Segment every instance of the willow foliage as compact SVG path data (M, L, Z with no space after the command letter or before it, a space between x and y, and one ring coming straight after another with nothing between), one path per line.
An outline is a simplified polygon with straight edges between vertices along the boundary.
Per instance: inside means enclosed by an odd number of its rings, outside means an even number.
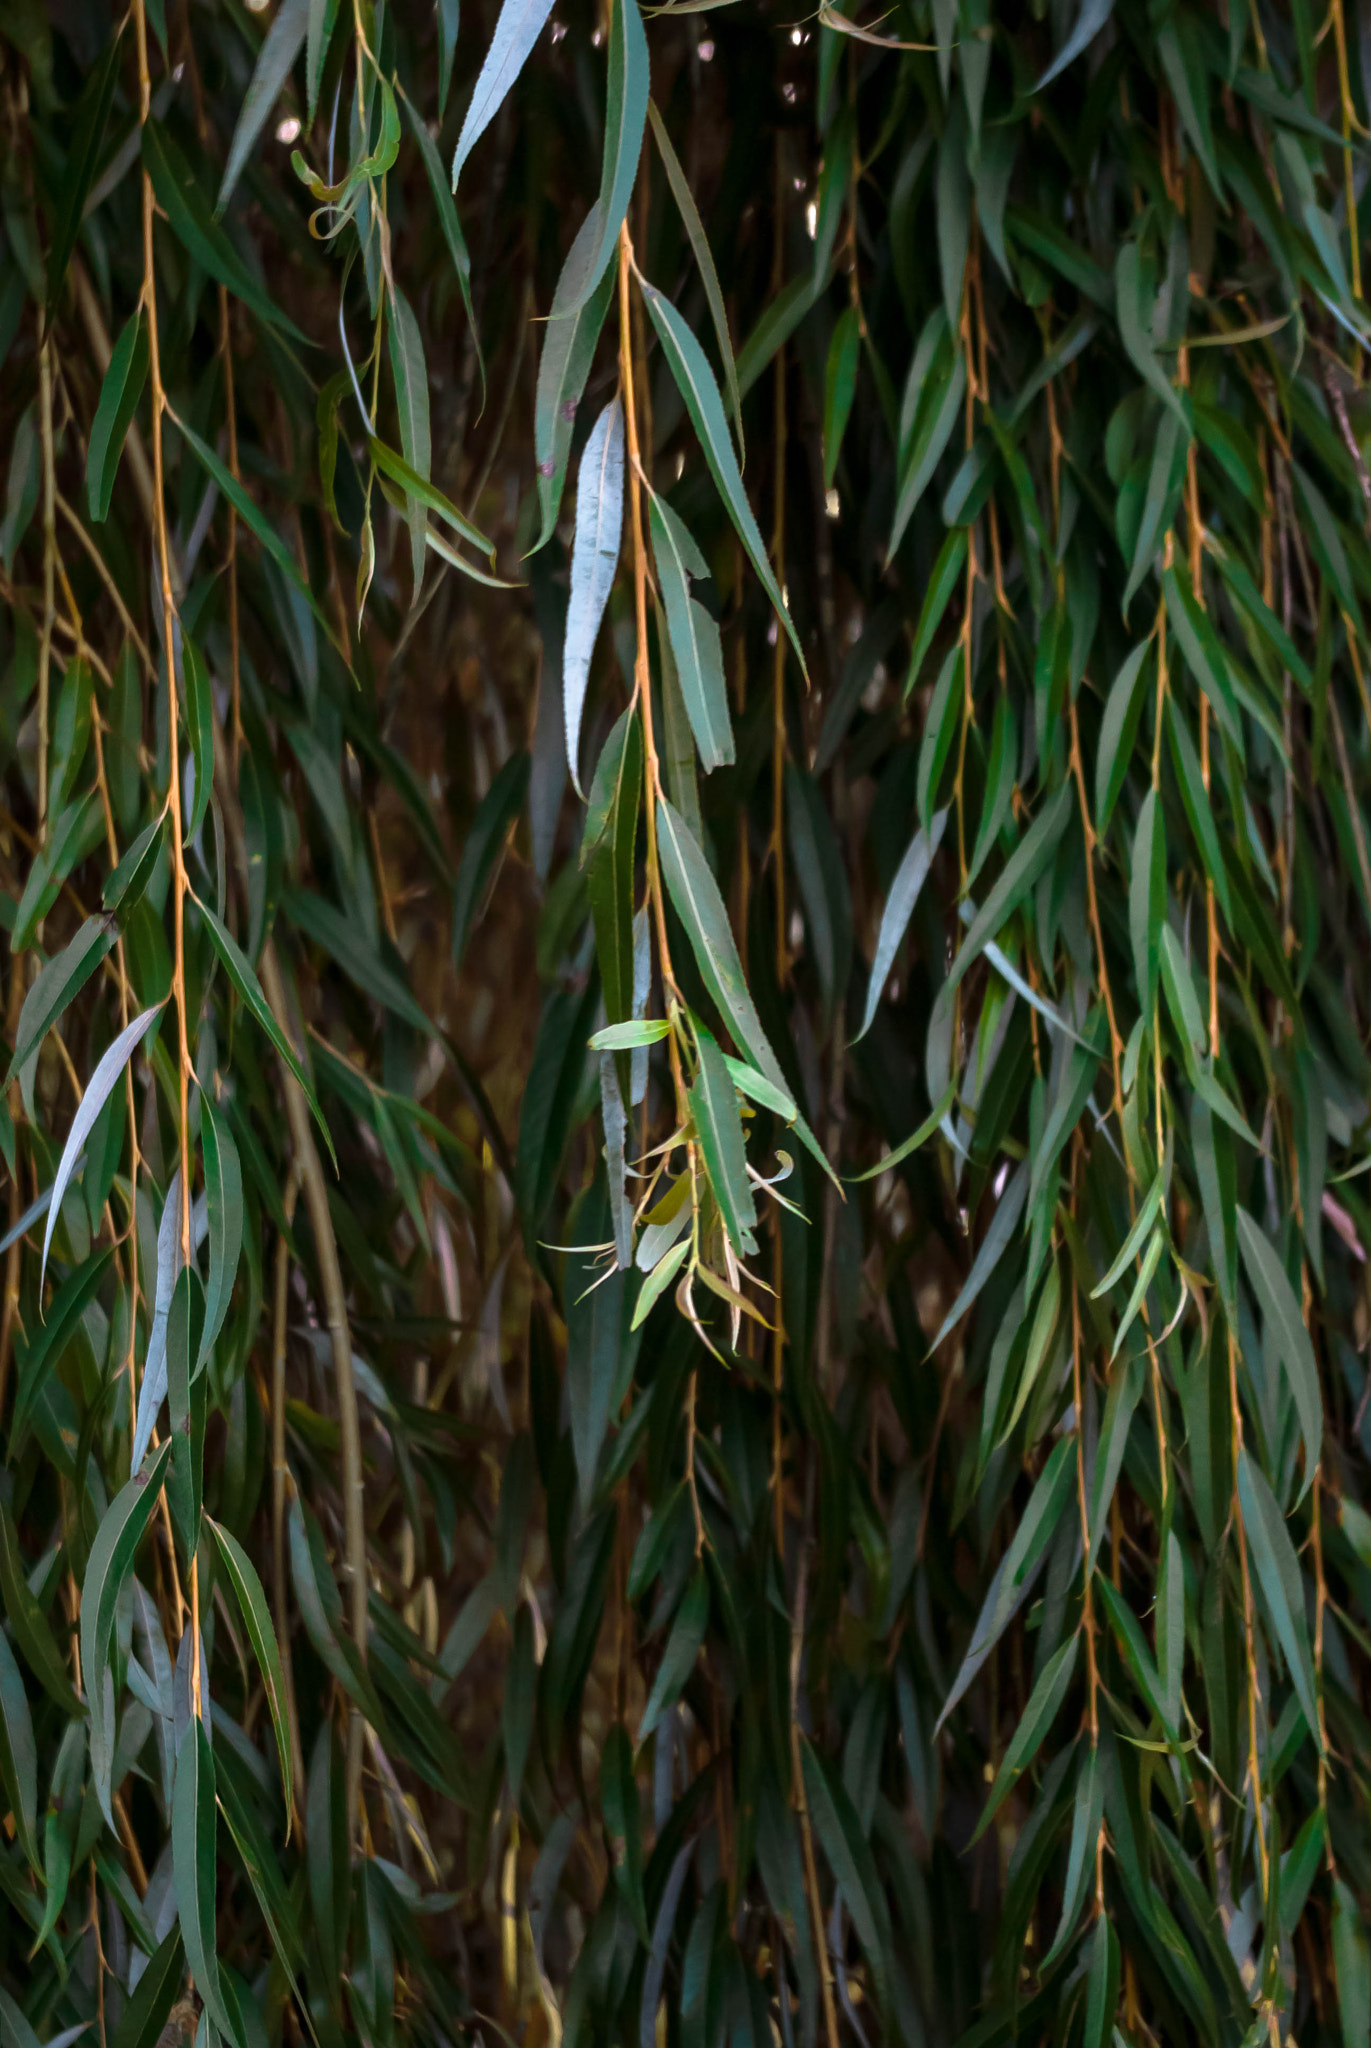
M1070 2044L1371 2042L1371 1500L1369 1490L1371 515L1361 225L1371 127L1368 27L1343 4L903 1L877 18L676 5L240 0L11 0L0 19L0 921L6 933L0 1525L0 2036L9 2044L297 2043Z

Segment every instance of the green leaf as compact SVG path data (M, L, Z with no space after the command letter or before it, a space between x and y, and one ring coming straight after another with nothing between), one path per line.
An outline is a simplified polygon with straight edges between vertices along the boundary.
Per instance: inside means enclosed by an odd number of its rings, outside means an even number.
M310 0L283 0L261 43L251 78L240 106L214 212L221 215L277 104L298 55L305 42L311 15ZM317 79L311 87L311 102L317 95Z
M1332 1924L1333 1955L1344 2048L1365 2048L1371 2037L1371 1940L1360 1901L1344 1879L1335 1879Z
M658 801L659 855L667 889L688 936L705 983L734 1036L766 1080L789 1099L790 1093L748 990L722 897L700 846L667 798ZM807 1124L797 1112L794 1125L803 1142L836 1183L836 1177Z
M185 1973L185 1954L180 1926L177 1920L152 1956L124 2007L118 2025L110 2038L110 2048L156 2048L183 1982Z
M16 1838L22 1851L36 1875L40 1870L36 1831L37 1759L31 1715L23 1680L4 1632L0 1629L0 1785L13 1818Z
M1211 703L1222 727L1233 743L1241 760L1245 757L1242 728L1222 648L1210 620L1172 569L1165 569L1162 580L1168 618L1192 675Z
M391 318L387 333L404 460L419 478L429 481L431 466L431 440L427 367L419 323L404 293L396 285L391 291ZM417 597L424 573L427 522L422 501L411 493L408 512L414 584L412 603Z
M1152 297L1139 240L1126 241L1115 265L1115 301L1120 334L1125 351L1146 383L1172 413L1188 437L1189 423L1185 406L1163 369L1152 342Z
M747 1172L746 1152L734 1084L716 1042L702 1025L695 1030L700 1072L690 1090L691 1113L700 1140L709 1181L734 1250L740 1257L755 1250L756 1211Z
M562 678L564 719L568 767L578 795L583 795L579 765L580 729L594 645L616 573L620 549L624 490L625 433L623 408L617 395L601 412L588 439L581 459Z
M671 1026L667 1019L639 1019L605 1027L593 1034L589 1042L593 1050L605 1052L624 1051L659 1042L670 1036Z
M1263 1474L1243 1447L1238 1456L1239 1497L1257 1578L1304 1717L1315 1746L1320 1746L1316 1680L1307 1627L1304 1594L1298 1559L1282 1512Z
M647 113L667 176L700 275L714 330L737 436L740 466L745 460L741 404L736 367L724 299L717 272L694 196L655 101L648 100ZM836 446L830 445L830 406L825 409L825 485L832 484L831 464L836 464ZM850 384L855 377L855 344ZM852 392L849 387L846 403L850 411ZM837 440L841 442L841 426L837 431Z
M29 1587L10 1505L0 1498L0 1589L6 1618L27 1664L65 1719L76 1719L83 1709L73 1689L64 1660L42 1610Z
M853 1043L864 1037L874 1020L884 986L942 838L948 815L946 808L936 813L927 828L918 829L903 857L891 885L882 916L872 970L868 985L863 1021Z
M308 1883L326 1998L334 2011L341 2010L341 1979L344 1966L352 1885L348 1841L343 1760L336 1730L330 1718L321 1723L309 1769L306 1814Z
M452 956L454 967L460 968L471 928L481 906L492 871L506 843L510 827L522 808L529 781L529 755L521 751L514 754L502 765L477 809L463 850L453 888Z
M941 1098L921 1125L893 1150L882 1156L875 1165L862 1173L851 1177L854 1184L876 1178L891 1170L920 1148L942 1124L956 1096L956 1083L953 1079L948 1084Z
M650 92L648 47L637 0L610 0L603 166L598 205L598 243L589 257L579 290L587 300L617 256L620 227L625 220L642 150Z
M975 917L948 976L949 992L957 986L973 963L997 935L1042 874L1074 812L1074 799L1071 787L1065 783L1032 822Z
M1166 839L1164 815L1157 790L1149 787L1140 809L1130 864L1129 919L1137 999L1144 1018L1152 1018L1161 970L1161 943L1166 905Z
M1281 1359L1295 1403L1305 1447L1305 1470L1300 1499L1311 1485L1321 1457L1324 1425L1323 1405L1316 1362L1300 1306L1277 1253L1264 1232L1244 1208L1236 1208L1236 1235L1248 1281L1261 1309L1263 1321Z
M142 126L142 156L158 203L175 235L197 266L239 298L257 318L297 343L306 344L307 338L275 303L248 268L214 216L207 199L178 146L158 120L150 118Z
M691 1249L690 1238L684 1238L667 1250L648 1274L640 1289L630 1329L638 1329L679 1271Z
M826 492L833 489L844 439L854 403L861 348L861 327L856 309L849 305L837 319L830 343L825 372L823 425L824 481ZM732 392L736 392L736 373L728 363Z
M47 262L47 308L50 316L56 308L76 243L99 160L104 134L119 77L124 21L118 22L100 61L90 69L72 118L65 166L57 202Z
M207 1091L200 1096L209 1250L209 1276L206 1290L204 1330L193 1369L197 1375L208 1360L228 1313L242 1245L243 1207L241 1172L237 1151L226 1118L221 1117Z
M217 1834L215 1766L209 1737L198 1714L191 1717L179 1746L172 1817L173 1870L179 1920L187 1963L208 2016L230 2043L237 2042L237 2031L228 2012L219 1975L216 1930L217 1902Z
M1134 646L1121 665L1110 690L1102 720L1096 760L1095 797L1095 829L1103 842L1116 804L1133 759L1134 742L1146 692L1142 685L1151 641L1143 641Z
M106 1682L118 1605L137 1552L158 1501L171 1452L170 1442L163 1442L148 1465L128 1481L106 1511L91 1545L82 1592L81 1617L81 1667L94 1726L103 1723L106 1736L112 1738ZM97 1784L106 1821L113 1827L107 1781L97 1772Z
M1200 763L1186 721L1173 696L1169 695L1166 708L1168 741L1187 818L1200 855L1206 877L1214 883L1216 900L1229 926L1233 928L1233 912L1227 872L1221 849L1211 801L1204 789Z
M733 763L735 754L723 665L720 628L701 603L690 595L689 576L693 571L682 548L690 538L669 508L649 489L648 504L653 550L678 678L704 771Z
M308 125L313 127L324 72L340 8L340 0L309 0L306 59Z
M551 11L553 0L503 0L499 19L466 112L453 159L451 185L455 193L462 167L479 137L497 113L527 59Z
M535 445L541 524L537 547L541 548L552 535L561 503L576 415L616 280L614 268L606 269L594 291L586 298L582 288L600 241L598 200L574 238L556 287L539 364L535 400Z
M333 626L317 600L302 579L294 557L272 522L265 517L241 483L233 477L228 467L186 420L178 420L179 430L199 462L257 539L286 581L308 607L329 640L333 640Z
M634 942L633 933L637 827L641 795L643 750L641 724L631 704L619 717L606 740L591 783L579 863L585 871L606 1012L613 1028L643 1028L664 1036L666 1024L627 1026L634 1007ZM600 1033L593 1042L598 1050L617 1050ZM649 1037L631 1043L651 1043Z
M1103 1818L1104 1776L1096 1746L1082 1751L1074 1794L1073 1818L1060 1917L1056 1933L1043 1965L1045 1970L1062 1953L1074 1933L1077 1920L1094 1877L1096 1849Z
M119 929L123 928L148 887L161 855L165 816L157 816L134 840L107 879L102 890L102 899L107 910L119 913Z
M378 470L446 522L466 541L493 559L495 550L490 539L464 517L427 476L374 436L367 437L368 451ZM412 421L410 432L417 433L417 425Z
M265 1689L276 1737L281 1775L283 1802L288 1820L293 1806L293 1787L286 1689L280 1654L261 1581L252 1562L232 1534L209 1516L205 1518L216 1542L228 1579L232 1586Z
M337 1166L331 1135L302 1066L267 1004L255 971L232 935L208 906L200 904L200 910L209 930L214 949L236 991L248 1008L299 1085L324 1138L336 1172Z
M871 1851L845 1788L830 1773L807 1737L800 1735L805 1794L816 1833L855 1926L871 1974L875 2003L883 2014L890 2012L893 1965L893 1940L889 1912Z
M698 1564L692 1574L676 1614L654 1682L644 1707L638 1730L638 1743L640 1747L657 1727L666 1710L675 1703L692 1672L706 1632L710 1603L707 1577Z
M968 528L956 525L947 533L928 577L914 638L913 649L903 691L907 699L914 686L952 595L961 580L968 544Z
M1076 23L1056 57L1039 78L1033 88L1034 95L1041 92L1084 52L1108 21L1113 11L1114 0L1082 0Z
M633 1771L633 1749L623 1726L616 1724L611 1728L601 1754L600 1773L601 1801L606 1830L612 1843L616 1884L629 1910L641 1942L649 1943L643 1883L643 1853L639 1794Z
M1225 204L1225 194L1216 159L1210 113L1211 88L1197 26L1183 10L1178 10L1156 29L1158 53L1189 143L1203 167L1212 190L1221 207Z
M1091 1942L1091 1958L1087 1984L1086 2012L1082 2048L1108 2048L1115 2036L1114 2019L1118 2002L1120 1974L1120 1953L1118 1937L1107 1913L1102 1913L1097 1920Z
M669 367L698 436L713 480L756 574L787 633L803 671L808 675L802 646L775 577L746 494L729 435L719 391L698 340L671 302L644 280L642 292Z
M461 293L474 348L483 396L485 388L485 369L471 296L471 268L469 254L450 186L435 142L414 103L404 95L403 106L423 162L431 194ZM437 11L441 33L445 9L451 8L455 20L457 0L442 0ZM449 78L455 46L449 45L444 52L445 78Z
M185 844L191 844L199 833L208 807L212 790L214 761L213 716L210 680L204 662L188 634L182 641L186 718L194 765L194 794L192 811L185 828Z
M988 1798L971 1839L972 1844L981 1837L1003 1801L1032 1762L1054 1722L1074 1675L1080 1635L1074 1633L1051 1657L1041 1673L1003 1757Z
M49 1029L65 1011L115 945L119 930L112 917L96 916L85 920L70 943L43 967L25 997L15 1037L15 1046L5 1076L5 1083L18 1074L38 1048Z
M46 1892L43 1915L30 1952L30 1961L47 1940L63 1911L70 1880L84 1785L87 1742L85 1723L78 1720L66 1726L54 1763L49 1790L44 1835L44 1875Z

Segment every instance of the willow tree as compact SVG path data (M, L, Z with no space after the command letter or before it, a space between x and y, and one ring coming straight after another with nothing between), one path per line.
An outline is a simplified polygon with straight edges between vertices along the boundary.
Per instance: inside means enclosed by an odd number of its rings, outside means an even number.
M0 2034L151 2048L169 2022L211 2044L457 2042L1313 2044L1371 2042L1371 1486L1369 1482L1371 511L1361 238L1371 45L1341 0L1003 10L959 0L787 20L747 5L384 4L14 0L0 21L0 420L9 456L0 530L0 921L6 933L5 1282L0 1319Z

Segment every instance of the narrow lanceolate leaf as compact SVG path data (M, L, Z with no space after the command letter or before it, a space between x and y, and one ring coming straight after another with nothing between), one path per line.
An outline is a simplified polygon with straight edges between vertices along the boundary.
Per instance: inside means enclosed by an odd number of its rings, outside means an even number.
M1026 1708L1006 1750L988 1798L972 1838L973 1844L983 1833L1011 1789L1031 1763L1051 1727L1074 1675L1080 1635L1074 1633L1047 1662L1030 1696Z
M276 105L304 41L311 14L310 0L283 0L262 42L248 88L241 104L216 203L216 213L222 213Z
M1371 1940L1362 1906L1351 1886L1341 1878L1335 1880L1332 1923L1333 1955L1344 2048L1364 2048L1371 2036Z
M328 639L333 639L334 626L300 573L296 559L272 520L268 518L212 446L205 441L187 420L179 420L179 430L198 461L242 519L292 588L309 608Z
M201 1093L202 1134L209 1247L209 1271L206 1289L204 1329L193 1371L198 1374L210 1356L228 1312L242 1244L243 1224L243 1197L239 1156L225 1117L221 1117L208 1093Z
M976 1300L1007 1247L1022 1215L1029 1188L1030 1162L1025 1161L1017 1169L1005 1187L963 1287L945 1316L930 1348L935 1350Z
M427 482L431 471L431 441L428 378L421 329L410 303L396 285L391 294L391 316L387 333L404 460L416 474ZM424 574L427 520L422 500L411 494L407 510L414 581L413 592L416 599Z
M1042 809L1020 841L976 916L949 973L949 985L954 989L977 958L997 935L1042 874L1073 814L1075 806L1074 792L1065 783L1053 799Z
M45 965L30 988L21 1009L14 1050L5 1075L5 1082L18 1073L38 1048L50 1027L57 1021L115 945L119 927L112 916L94 916L84 922L68 945Z
M616 1259L620 1270L628 1270L633 1264L633 1214L626 1186L627 1119L615 1061L611 1053L603 1053L599 1063L601 1109L605 1140L606 1173L614 1232Z
M50 312L56 306L79 233L88 196L96 175L103 139L118 80L122 53L122 22L117 25L101 60L92 68L77 104L70 128L66 162L57 199L56 213L47 261L47 305Z
M37 1759L31 1715L23 1680L4 1631L0 1629L0 1787L13 1820L16 1837L25 1857L36 1874L40 1869L36 1831Z
M180 1924L176 1921L149 1961L125 2006L117 2026L110 2038L110 2048L155 2048L183 1984L185 1973L185 1958Z
M615 283L613 267L606 269L594 290L587 295L583 288L601 241L599 201L595 202L573 241L554 292L539 363L535 400L535 449L541 522L537 547L541 548L552 534L560 508L576 416Z
M368 451L378 470L453 528L462 538L492 559L495 546L486 535L466 519L430 478L375 436L367 436ZM430 545L437 544L430 535Z
M945 809L934 814L926 831L922 828L916 832L896 872L882 916L862 1024L853 1043L863 1038L874 1020L884 986L942 838L948 814Z
M82 1721L74 1721L65 1728L52 1771L44 1831L44 1876L46 1891L43 1916L29 1958L47 1941L63 1910L71 1876L73 1855L84 1786L88 1731Z
M201 829L212 791L214 762L213 713L210 678L204 661L188 634L182 642L187 727L192 751L195 784L193 805L185 829L186 844L192 843Z
M593 294L614 258L640 158L649 101L649 55L638 0L611 0L609 26L605 132L601 187L598 200L597 240L580 287L583 302Z
M1155 352L1152 339L1152 302L1147 290L1141 247L1137 240L1126 241L1119 255L1115 269L1116 306L1120 335L1125 351L1148 385L1176 415L1182 427L1188 432L1189 423L1183 404Z
M152 1318L137 1411L131 1457L131 1471L140 1469L167 1389L166 1345L168 1321L175 1281L181 1265L181 1232L180 1167L173 1172L165 1199L158 1234Z
M452 958L455 967L461 965L470 932L480 910L488 882L505 845L510 827L520 812L528 786L530 762L528 754L520 750L502 765L477 809L462 854L453 889Z
M802 1736L802 1766L807 1800L820 1843L856 1927L871 1974L876 2006L883 2012L889 2011L893 1968L891 1919L875 1862L844 1787L832 1777L808 1738Z
M641 724L631 705L620 715L605 742L590 787L580 858L586 877L606 1011L612 1028L624 1027L632 1017L634 1005L634 888L643 758ZM606 1044L604 1050L619 1050L618 1045ZM631 1043L649 1043L644 1037Z
M592 652L618 563L623 505L624 423L622 406L617 395L599 416L587 442L581 463L563 670L564 716L569 770L578 794L582 794L578 759L580 730Z
M748 501L730 439L719 390L699 342L676 308L658 290L644 282L642 292L665 356L701 444L711 475L756 573L790 640L803 671L807 674L803 650Z
M43 1611L28 1584L14 1520L8 1503L0 1498L0 1591L5 1617L28 1666L65 1719L78 1717L82 1707L72 1686L66 1664Z
M215 952L238 993L270 1040L279 1057L288 1068L301 1088L323 1135L336 1171L337 1164L331 1136L309 1082L295 1052L271 1012L252 966L231 934L216 915L204 904L199 906L209 929Z
M461 170L474 145L498 111L528 57L552 9L553 0L504 0L496 27L463 122L453 160L451 184L455 192Z
M281 1773L283 1801L289 1824L293 1793L291 1755L284 1675L277 1641L260 1578L249 1557L230 1532L211 1517L205 1517L213 1535L229 1581L232 1585L265 1690L275 1732Z
M705 772L735 760L734 743L724 675L721 635L717 623L690 592L688 568L682 552L680 524L656 495L649 492L648 502L653 548L666 615L670 642L687 711Z
M406 96L402 102L424 165L430 190L462 296L476 357L482 393L485 389L485 369L471 296L470 257L450 186L435 142L414 103ZM456 0L446 0L455 8Z
M743 430L737 372L726 309L716 267L693 194L656 103L648 101L648 117L701 278L714 329L737 437L740 466L744 459ZM826 483L833 481L826 467ZM828 453L826 433L826 466Z
M675 1617L655 1679L644 1708L638 1731L638 1743L640 1747L657 1726L666 1710L676 1702L693 1669L705 1634L709 1612L709 1585L703 1570L696 1567Z
M82 1591L81 1616L82 1675L93 1715L103 1716L111 1645L120 1595L133 1566L133 1561L158 1501L171 1452L170 1442L163 1442L146 1470L135 1473L107 1509L92 1544ZM106 1785L99 1785L108 1824L114 1826Z
M201 1717L193 1715L179 1745L172 1817L173 1867L178 1913L186 1961L207 2014L228 2041L237 2041L237 2031L228 2011L219 1974L216 1934L217 1890L217 1825L214 1757Z
M1301 1499L1311 1484L1321 1456L1324 1423L1323 1406L1316 1361L1299 1304L1276 1251L1260 1227L1245 1209L1236 1209L1236 1234L1246 1273L1285 1370L1294 1399L1305 1447L1304 1475L1300 1493Z
M1299 1562L1281 1509L1265 1478L1244 1447L1238 1457L1239 1494L1244 1517L1246 1533L1262 1594L1309 1732L1317 1747L1319 1740L1316 1681L1307 1625L1305 1598Z
M790 1092L748 990L722 897L703 851L676 810L666 798L658 800L659 855L669 894L687 933L704 981L735 1037L767 1081L789 1100ZM836 1183L836 1175L799 1111L793 1122L803 1142Z
M1151 1019L1161 970L1161 935L1166 903L1166 840L1164 816L1157 789L1149 788L1141 806L1132 851L1129 899L1130 933L1138 998L1144 1017Z
M162 1005L158 1004L144 1012L120 1032L99 1061L73 1120L54 1181L40 1268L40 1287L44 1275L53 1232L67 1186L95 1121L133 1053L160 1014Z
M1092 1299L1097 1299L1112 1288L1139 1254L1165 1197L1165 1175L1159 1172L1117 1256L1102 1279L1092 1291Z
M87 447L87 505L92 521L101 522L107 517L113 488L126 436L144 389L150 360L146 323L141 308L130 317L118 336L102 384Z
M142 124L142 157L159 204L179 242L199 267L237 296L262 323L275 327L292 340L304 344L307 338L284 313L250 271L216 218L188 163L166 129L153 118Z
M696 1032L700 1071L690 1091L691 1111L704 1155L706 1170L730 1239L738 1256L754 1250L755 1207L748 1178L745 1146L733 1080L714 1039L702 1026Z

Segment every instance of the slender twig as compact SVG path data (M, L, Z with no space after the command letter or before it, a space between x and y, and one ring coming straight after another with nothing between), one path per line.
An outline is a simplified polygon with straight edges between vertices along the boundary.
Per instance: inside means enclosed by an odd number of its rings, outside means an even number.
M191 1264L191 1163L189 1117L189 1084L193 1071L189 1047L189 1025L185 970L184 915L187 886L180 796L178 707L175 652L175 614L164 493L163 438L164 391L161 372L154 246L155 199L150 175L145 165L142 178L143 298L148 327L153 471L153 520L159 576L164 650L167 674L168 747L168 802L171 830L173 937L173 989L178 1025L178 1094L182 1257L185 1265ZM200 1638L198 1544L190 1559L192 1649L191 1672L192 1713L197 1719L201 1715L203 1679ZM140 125L149 120L151 93L144 0L135 0L140 96Z
M277 1241L273 1312L271 1404L272 1479L273 1606L277 1635L282 1651L294 1788L304 1783L304 1765L289 1644L285 1548L285 1520L288 1473L285 1446L285 1368L290 1251L287 1233L282 1232ZM283 1193L283 1208L287 1229L293 1222L300 1182L298 1164L292 1164ZM291 1823L299 1825L298 1800L293 1797Z

